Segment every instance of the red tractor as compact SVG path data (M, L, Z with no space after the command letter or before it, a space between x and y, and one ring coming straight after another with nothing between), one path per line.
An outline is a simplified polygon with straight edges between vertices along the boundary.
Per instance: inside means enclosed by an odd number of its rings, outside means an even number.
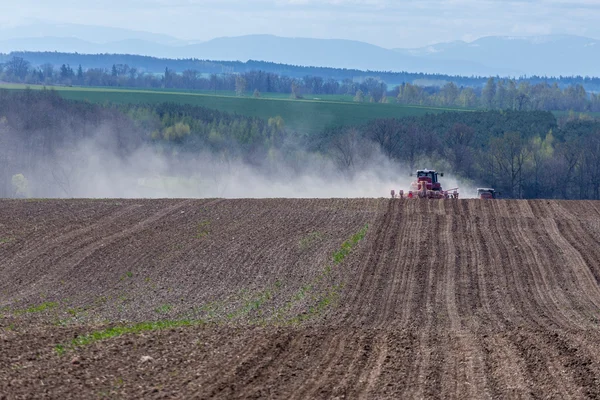
M457 187L449 190L443 190L441 184L438 180L438 175L437 171L424 169L416 171L416 180L411 184L411 188L406 197L411 198L441 199L458 198L459 195ZM405 193L401 189L397 195L393 189L391 192L392 198L405 198ZM439 173L439 177L443 177L443 173Z

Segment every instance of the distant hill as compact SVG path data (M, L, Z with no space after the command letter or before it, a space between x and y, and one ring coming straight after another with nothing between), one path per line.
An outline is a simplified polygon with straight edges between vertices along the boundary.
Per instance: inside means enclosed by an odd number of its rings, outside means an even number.
M192 58L231 61L257 60L304 66L318 66L366 70L391 71L404 71L458 75L516 75L518 71L491 67L468 61L445 60L441 63L421 57L401 53L363 42L337 39L286 38L269 35L254 35L218 38L203 43L191 43L167 37L154 38L151 34L122 30L115 33L108 28L90 27L92 34L79 25L75 25L70 35L69 25L59 25L54 33L51 27L37 28L31 31L27 30L0 30L0 52L7 53L14 51L52 51L91 54L103 53L144 55L165 58Z
M238 37L218 38L203 43L184 45L169 45L141 39L127 39L104 43L95 43L75 38L47 37L35 37L0 40L0 52L7 53L13 51L50 51L92 54L106 53L113 54L133 54L175 59L192 58L231 61L240 61L257 60L304 66L321 66L365 70L394 71L404 71L469 75L514 75L518 72L509 69L491 68L477 63L449 60L445 60L441 63L437 61L400 53L392 50L357 41L330 39L286 38L268 35L251 35Z
M494 66L501 69L512 69L519 70L528 75L567 76L565 75L600 76L600 40L577 36L561 35L548 35L546 36L520 37L485 37L469 43L460 41L438 44L416 49L394 49L400 54L407 56L413 56L429 60L435 64L442 63L447 60L459 60Z
M257 60L301 66L312 66L381 71L403 71L468 76L509 76L516 77L524 75L571 76L576 75L600 76L600 41L583 37L562 35L525 37L485 37L470 43L460 41L433 45L414 49L388 49L358 41L334 39L287 38L268 35L254 35L218 38L204 42L185 41L165 35L121 29L68 24L64 25L38 25L27 28L0 29L0 52L7 53L14 51L54 51L71 53L96 54L102 53L143 55L171 59L195 59L233 61Z
M239 37L219 38L207 42L184 47L186 51L194 56L211 59L245 61L250 59L305 66L321 66L365 70L392 71L478 75L484 74L488 68L477 63L451 60L445 60L443 65L435 60L430 61L422 58L396 52L380 47L362 42L348 40L332 39L286 38L269 35L252 35ZM496 74L505 74L512 71L493 68Z

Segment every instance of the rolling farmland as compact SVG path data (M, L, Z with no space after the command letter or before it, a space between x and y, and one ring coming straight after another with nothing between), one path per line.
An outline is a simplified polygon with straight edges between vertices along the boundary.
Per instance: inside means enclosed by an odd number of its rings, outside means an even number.
M356 103L348 101L341 101L339 96L320 96L321 100L292 100L287 97L265 94L263 98L235 97L226 92L217 94L179 91L99 88L71 87L54 87L62 97L72 100L87 101L95 103L136 104L171 102L205 107L242 115L266 119L277 116L281 116L289 128L310 133L319 132L326 128L335 126L363 124L373 119L412 116L419 116L447 111L465 111L447 108L426 107L389 104ZM25 85L3 84L0 89L19 90L25 89ZM31 86L32 89L41 89L41 86Z
M373 199L171 200L0 200L0 398L36 397L71 398L127 397L168 398L600 398L600 203L591 201L459 200L433 201Z

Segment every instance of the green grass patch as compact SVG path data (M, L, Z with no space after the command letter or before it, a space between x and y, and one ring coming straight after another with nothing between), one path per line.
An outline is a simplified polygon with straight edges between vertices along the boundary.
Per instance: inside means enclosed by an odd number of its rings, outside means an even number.
M210 321L217 319L225 308L226 306L226 301L222 300L215 301L209 302L193 309L193 313L197 315L199 314L203 317Z
M343 283L336 283L333 266L340 264L357 244L363 240L368 230L368 224L342 244L340 250L333 253L332 257L333 261L333 265L326 265L321 272L307 284L303 285L292 297L288 303L278 309L275 315L275 320L287 324L296 324L302 322L320 314L326 309L336 304L339 298L344 285ZM300 313L286 319L286 315L291 311L294 305L306 298L310 298L307 300L312 303L306 312Z
M128 334L138 334L143 332L160 330L204 324L200 319L196 321L190 320L165 320L167 321L144 322L128 326L117 326L97 331L77 337L67 344L59 344L55 346L56 353L60 355L64 354L67 350L85 346L100 341Z
M314 244L320 242L325 237L320 232L316 231L312 232L305 237L300 240L298 246L300 250L305 250L309 248Z
M88 312L86 308L84 307L76 307L74 308L70 308L66 310L69 315L74 318L75 318L81 315L87 315Z
M251 292L246 289L242 289L234 301L237 302L241 301L240 305L236 306L234 310L226 314L225 315L226 319L230 321L246 316L251 315L262 318L263 314L263 306L275 297L280 291L283 285L280 281L276 281L274 284L259 291Z
M127 271L120 279L120 280L124 280L128 278L133 278L133 273L131 271Z
M211 222L209 221L204 221L200 223L199 223L197 227L197 233L195 237L196 239L200 239L205 237L209 235L209 231Z
M343 96L319 96L312 99L293 100L287 95L281 97L277 94L261 94L261 98L243 97L236 97L226 92L211 93L194 91L160 90L129 89L121 88L65 87L53 87L63 98L102 104L108 103L121 104L151 104L171 102L205 107L252 117L267 119L272 117L281 116L288 128L310 134L318 133L327 128L345 125L360 125L377 118L398 118L410 116L420 116L448 111L471 111L463 109L419 106L410 106L395 104L358 103L349 101ZM0 88L22 90L27 86L10 84L11 85L0 85ZM31 89L38 90L44 87L32 85Z
M16 315L19 315L33 313L39 313L47 311L55 308L59 305L55 302L44 302L44 303L21 310L14 311Z
M319 315L328 308L336 305L339 299L341 291L344 285L342 284L332 286L323 296L321 296L317 299L316 304L308 308L307 312L299 314L293 317L286 322L289 324L297 324L310 319L314 317Z
M173 308L174 307L168 304L166 304L161 306L160 306L155 309L156 312L161 314L165 314L170 312Z
M232 320L251 313L252 312L258 312L264 304L273 298L274 294L273 290L269 288L264 290L257 293L250 298L244 301L243 305L235 311L230 313L226 316L228 320Z
M340 249L333 254L333 260L334 264L338 264L342 262L351 251L354 246L364 238L368 229L368 225L365 225L360 231L355 234L348 240L343 243Z
M582 112L562 111L553 111L553 114L558 118L564 117L583 118L589 117L596 118L600 118L600 112Z
M10 242L14 240L15 239L11 237L8 237L4 238L0 238L0 244L5 244Z
M62 356L66 351L65 346L60 344L58 345L56 345L55 348L54 347L56 353L60 356Z

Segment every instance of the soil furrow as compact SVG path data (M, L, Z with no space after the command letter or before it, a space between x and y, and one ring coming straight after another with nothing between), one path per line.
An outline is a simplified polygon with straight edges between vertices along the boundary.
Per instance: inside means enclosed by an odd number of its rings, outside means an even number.
M387 399L410 398L490 399L501 398L600 398L600 221L600 202L480 200L330 199L80 200L0 201L0 398L270 398L277 399L332 398ZM350 244L351 238L368 224L365 237Z

